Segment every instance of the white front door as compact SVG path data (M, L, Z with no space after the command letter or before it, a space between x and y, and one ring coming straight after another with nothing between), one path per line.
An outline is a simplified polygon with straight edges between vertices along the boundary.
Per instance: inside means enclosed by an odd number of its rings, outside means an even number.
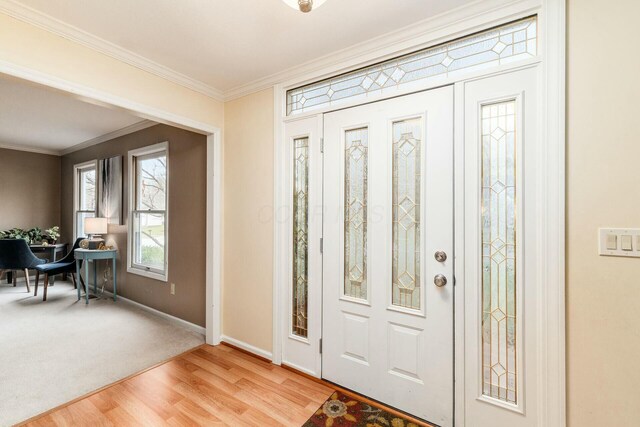
M446 427L453 424L454 367L453 340L453 232L454 206L453 187L453 87L444 87L424 92L329 113L324 116L323 331L322 373L324 378L418 417Z

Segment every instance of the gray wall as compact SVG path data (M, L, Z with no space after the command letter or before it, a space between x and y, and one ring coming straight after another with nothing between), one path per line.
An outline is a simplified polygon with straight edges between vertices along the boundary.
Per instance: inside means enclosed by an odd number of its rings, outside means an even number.
M5 149L0 148L0 230L5 230L11 228L25 228L40 227L44 229L60 224L61 158L57 156Z
M123 155L123 226L110 225L106 240L114 242L119 250L117 267L118 279L118 294L145 305L201 326L205 327L205 307L206 273L205 261L206 237L206 136L163 125L158 125L62 156L62 188L61 211L63 240L71 242L73 238L73 169L75 164L91 160ZM147 146L168 140L169 146L169 257L168 263L169 279L167 283L126 272L127 248L128 171L127 154L129 150ZM170 283L176 283L176 295L170 295Z

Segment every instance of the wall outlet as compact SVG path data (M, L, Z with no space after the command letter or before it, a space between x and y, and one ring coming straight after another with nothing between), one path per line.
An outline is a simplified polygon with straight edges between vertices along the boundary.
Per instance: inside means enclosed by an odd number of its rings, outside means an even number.
M170 291L171 295L175 295L175 283L171 283L170 286Z

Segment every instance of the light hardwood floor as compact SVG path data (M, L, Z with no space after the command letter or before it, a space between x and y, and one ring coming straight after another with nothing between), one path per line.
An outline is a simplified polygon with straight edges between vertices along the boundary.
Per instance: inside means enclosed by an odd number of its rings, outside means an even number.
M160 426L208 425L251 426L301 426L332 393L334 389L272 364L249 355L227 346L203 346L154 368L27 422L25 426L122 426L137 425Z
M354 394L320 380L312 379L225 345L215 347L204 345L144 372L128 378L27 421L20 425L29 426L231 426L301 426L326 400L337 389L350 394ZM427 425L416 420L417 425Z

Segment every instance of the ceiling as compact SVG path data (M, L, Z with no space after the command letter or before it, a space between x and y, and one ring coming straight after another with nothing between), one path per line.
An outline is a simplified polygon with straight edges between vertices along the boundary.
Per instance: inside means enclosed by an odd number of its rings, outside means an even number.
M18 0L19 3L107 41L218 91L224 93L301 64L354 45L472 2L471 0L327 0L324 6L304 15L278 0L114 0L105 1L67 0Z
M54 154L79 144L130 126L145 120L127 113L90 104L76 99L66 94L0 74L0 146L37 151Z

